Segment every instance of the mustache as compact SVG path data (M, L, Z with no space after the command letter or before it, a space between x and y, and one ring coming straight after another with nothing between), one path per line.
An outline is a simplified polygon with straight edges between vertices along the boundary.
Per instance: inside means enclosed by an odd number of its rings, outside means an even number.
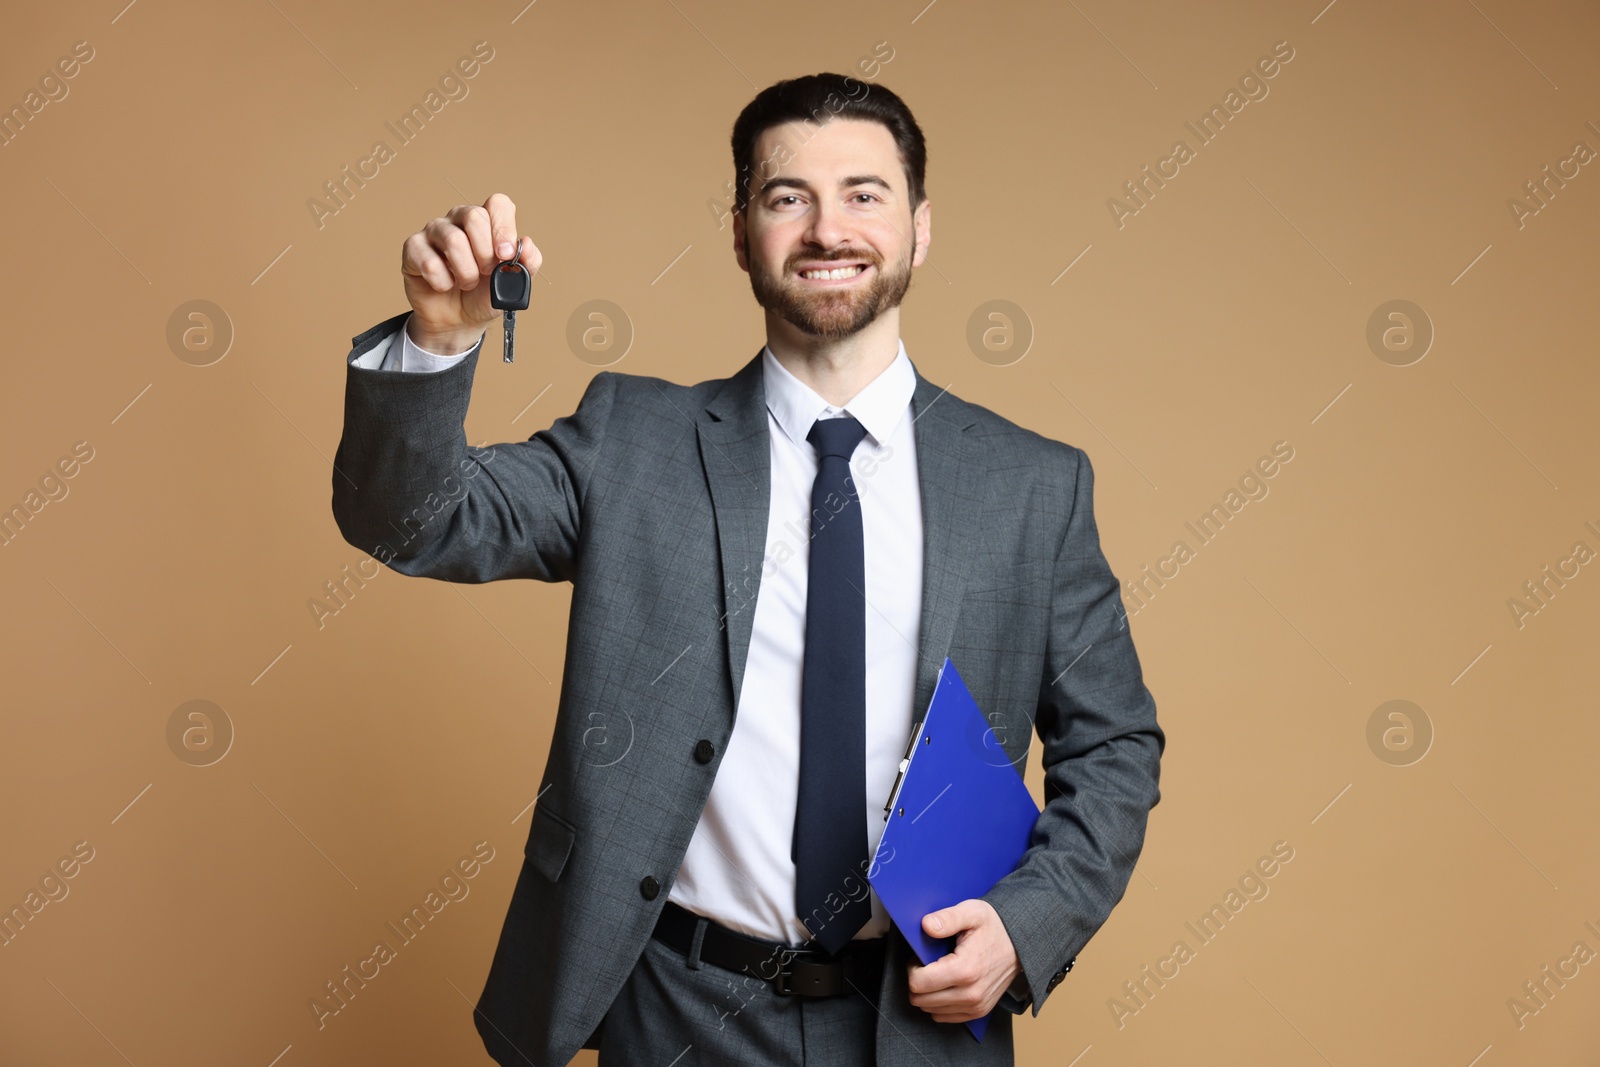
M868 252L848 253L825 255L805 255L792 257L786 265L787 270L792 271L798 267L801 262L812 263L865 263L875 266L881 265L880 257Z

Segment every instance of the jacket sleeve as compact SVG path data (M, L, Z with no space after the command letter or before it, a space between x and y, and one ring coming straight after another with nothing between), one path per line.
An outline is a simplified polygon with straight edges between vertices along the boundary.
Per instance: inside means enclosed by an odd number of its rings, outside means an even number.
M982 897L996 908L1019 956L1035 1015L1124 893L1142 847L1149 811L1158 801L1159 760L1166 740L1156 720L1154 700L1145 686L1115 578L1101 550L1093 509L1093 470L1084 452L1066 445L1077 458L1072 510L1054 563L1051 620L1035 724L1042 746L1045 803L1020 866Z
M469 448L463 428L481 342L454 366L430 374L363 368L356 362L404 325L403 313L354 338L347 365L343 434L334 459L331 511L344 539L400 573L474 584L510 577L569 582L576 572L585 502L591 492L619 377L602 371L590 383L576 411L524 441Z

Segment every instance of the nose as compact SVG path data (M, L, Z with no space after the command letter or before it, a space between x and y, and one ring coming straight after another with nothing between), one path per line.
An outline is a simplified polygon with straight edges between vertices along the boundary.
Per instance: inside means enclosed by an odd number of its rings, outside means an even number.
M847 231L846 221L843 206L824 198L818 200L811 214L810 224L806 231L806 235L809 241L824 249L831 249L840 245Z

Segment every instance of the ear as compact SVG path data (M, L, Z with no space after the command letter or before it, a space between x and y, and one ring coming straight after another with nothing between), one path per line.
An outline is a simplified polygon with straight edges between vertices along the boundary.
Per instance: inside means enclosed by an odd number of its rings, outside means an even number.
M924 199L913 213L913 226L916 239L916 251L911 266L919 266L925 261L931 239L931 200Z
M732 214L733 226L733 245L737 263L742 270L748 273L750 269L747 252L746 211L736 211Z

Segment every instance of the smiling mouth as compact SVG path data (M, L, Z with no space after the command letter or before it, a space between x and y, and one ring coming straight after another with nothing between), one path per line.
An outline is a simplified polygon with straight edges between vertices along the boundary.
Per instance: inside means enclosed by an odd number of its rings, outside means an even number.
M849 281L865 273L871 269L870 265L857 263L827 268L808 269L797 272L802 279L810 282L823 284Z

